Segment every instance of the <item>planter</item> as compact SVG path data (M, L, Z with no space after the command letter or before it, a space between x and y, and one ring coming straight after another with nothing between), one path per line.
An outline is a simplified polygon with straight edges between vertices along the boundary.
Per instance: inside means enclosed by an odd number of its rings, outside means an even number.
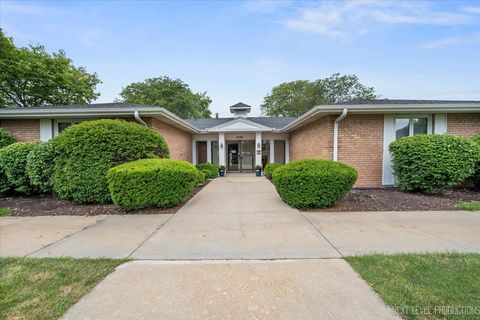
M262 169L261 171L261 169L257 169L255 170L256 176L261 176Z
M219 169L219 176L222 177L225 175L225 169Z

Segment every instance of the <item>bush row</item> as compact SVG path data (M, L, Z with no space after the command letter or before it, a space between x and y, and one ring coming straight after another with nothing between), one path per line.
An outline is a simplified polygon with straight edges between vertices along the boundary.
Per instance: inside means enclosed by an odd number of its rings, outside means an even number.
M357 171L353 168L341 163L327 160L306 159L292 162L275 169L273 173L273 183L284 202L296 208L320 208L332 206L345 196L352 189L357 177Z
M61 198L81 203L105 203L113 201L119 206L127 210L153 205L161 208L175 205L184 200L196 185L204 184L207 172L213 178L213 166L217 175L218 169L217 165L202 166L202 172L187 162L162 159L169 156L168 148L162 137L156 132L134 123L118 120L98 120L85 122L69 128L57 137L46 143L39 142L29 143L14 143L8 134L0 130L1 141L6 147L0 149L0 193L11 190L27 194L52 192ZM148 160L137 160L144 158Z
M402 191L418 191L431 193L438 189L458 185L471 176L479 188L480 162L480 137L468 138L450 135L417 135L409 137L404 137L390 144L389 149L392 156L392 165L394 176L397 178L395 183Z

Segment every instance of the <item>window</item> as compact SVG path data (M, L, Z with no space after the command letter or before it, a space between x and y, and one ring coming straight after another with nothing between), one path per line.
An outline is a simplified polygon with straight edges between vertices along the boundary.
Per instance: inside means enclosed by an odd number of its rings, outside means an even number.
M55 123L55 135L58 135L69 127L76 124L80 123L82 121L76 120L56 120Z
M396 140L397 140L403 137L416 135L419 134L426 134L431 133L430 126L429 128L430 122L428 117L399 117L395 119L395 135Z

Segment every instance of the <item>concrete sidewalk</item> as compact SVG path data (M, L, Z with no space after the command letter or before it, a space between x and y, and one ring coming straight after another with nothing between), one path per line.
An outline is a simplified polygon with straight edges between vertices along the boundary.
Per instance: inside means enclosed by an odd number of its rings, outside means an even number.
M97 286L78 303L70 309L64 318L73 320L88 319L186 319L224 320L261 319L309 319L342 320L399 319L352 269L344 259L260 261L206 261L184 262L137 261L121 266Z

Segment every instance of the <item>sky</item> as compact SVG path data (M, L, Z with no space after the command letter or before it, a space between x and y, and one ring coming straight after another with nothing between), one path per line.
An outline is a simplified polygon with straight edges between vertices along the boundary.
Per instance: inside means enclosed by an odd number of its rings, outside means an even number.
M283 82L298 80L314 80L327 77L334 73L357 75L362 83L373 87L382 98L396 99L457 99L480 100L480 1L208 1L18 1L0 0L0 26L8 36L13 37L15 45L42 44L50 53L63 49L77 66L85 66L88 72L96 72L103 83L96 87L101 94L96 102L111 102L118 98L121 89L131 83L152 77L167 76L183 80L194 92L206 92L212 100L211 111L229 117L229 106L241 101L252 106L251 116L258 116L263 99L273 87Z

